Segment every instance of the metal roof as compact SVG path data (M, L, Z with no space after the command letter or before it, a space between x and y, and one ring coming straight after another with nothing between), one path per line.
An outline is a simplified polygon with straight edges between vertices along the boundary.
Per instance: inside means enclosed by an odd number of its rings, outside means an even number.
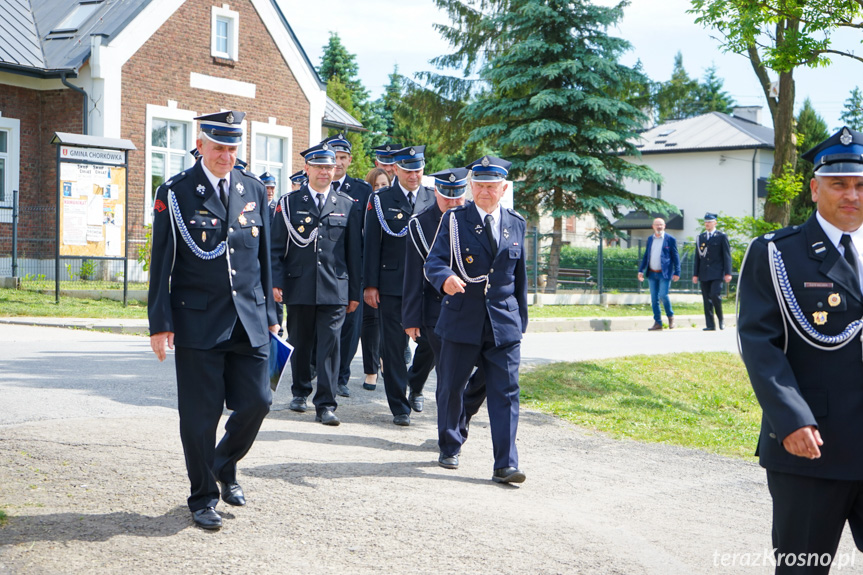
M636 146L643 155L650 154L761 148L774 149L774 129L720 112L711 112L696 117L668 122L657 126L640 134Z
M324 116L322 123L323 126L341 130L359 132L367 131L359 121L346 111L328 96L326 100L326 104Z
M55 132L50 143L55 144L62 144L86 147L107 148L126 150L137 150L136 146L128 139L123 139L59 132Z
M58 77L64 74L75 76L82 65L89 59L91 50L91 36L104 36L107 43L123 30L152 0L0 0L0 69L41 77ZM270 0L320 87L325 86L275 0ZM76 25L63 30L58 27L78 9L83 7L86 17Z
M683 214L668 214L657 212L648 213L643 211L634 211L627 214L613 223L613 227L624 230L643 229L652 229L653 221L657 218L661 218L665 220L667 229L681 230L684 228L683 223Z

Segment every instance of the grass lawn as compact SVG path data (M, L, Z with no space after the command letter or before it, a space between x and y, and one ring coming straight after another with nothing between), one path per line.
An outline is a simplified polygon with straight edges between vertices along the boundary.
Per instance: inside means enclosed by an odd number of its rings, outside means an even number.
M568 318L591 317L608 317L653 316L651 304L634 304L632 305L612 305L608 306L594 305L553 305L529 306L529 318ZM673 310L676 315L702 315L704 311L703 304L699 303L695 304L673 303ZM723 310L733 310L734 300L723 302ZM664 310L662 312L664 318Z
M122 302L104 299L98 300L76 298L60 296L60 303L56 305L53 291L50 295L28 290L0 289L0 316L59 317L90 318L120 318L147 319L147 308L145 304L134 300L129 300L127 307L123 307Z
M523 374L520 379L522 404L550 413L584 427L609 433L614 437L677 445L740 458L752 458L755 449L760 425L761 413L740 357L733 353L715 352L630 357L573 363L557 363L539 367Z

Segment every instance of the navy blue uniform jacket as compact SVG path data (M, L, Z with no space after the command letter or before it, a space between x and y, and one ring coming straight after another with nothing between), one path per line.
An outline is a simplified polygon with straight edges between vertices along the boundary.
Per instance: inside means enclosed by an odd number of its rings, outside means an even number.
M835 336L863 316L863 303L859 283L850 266L831 243L814 216L804 224L777 231L754 240L742 267L739 285L739 309L738 330L741 353L763 413L758 452L762 466L774 471L832 479L863 480L863 358L859 334L853 336L846 346L828 352L811 346L814 340L804 332L798 319L783 317L781 307L786 305L784 296L777 298L768 261L768 244L773 242L781 253L791 289L804 319L819 333ZM819 459L811 460L789 454L780 442L797 428L816 425L824 442Z
M476 207L472 203L450 210L444 215L438 234L425 265L426 277L438 292L443 293L442 288L447 278L457 272L455 261L450 268L451 241L450 236L450 215L454 215L458 225L460 251L453 256L460 258L468 275L472 277L489 274L488 294L485 293L486 282L468 283L464 293L444 296L440 314L435 331L440 337L454 342L481 345L485 316L490 319L496 347L520 341L528 323L527 288L524 241L525 221L515 210L501 209L501 229L497 253L492 254Z
M403 298L402 303L402 324L404 328L420 328L424 326L435 326L440 313L443 294L426 280L423 267L430 248L433 244L443 214L442 214L436 202L409 220L408 242L405 253Z
M272 259L274 286L283 290L283 302L287 305L348 305L349 301L359 301L361 297L361 231L360 212L355 207L355 200L343 192L329 191L323 212L319 212L315 194L304 184L300 189L292 192L280 199L273 222ZM285 221L285 206L288 206L288 214L293 227L303 238L308 239L314 229L318 230L317 240L302 248L292 241L288 244L288 231Z
M365 287L373 287L378 289L381 295L402 297L403 291L406 237L394 237L383 231L372 201L375 196L379 197L385 220L391 231L397 233L404 229L413 213L418 213L435 202L434 189L420 186L416 192L415 205L412 209L396 178L392 186L380 190L371 194L365 215L365 232L364 242L363 275Z
M729 241L727 235L720 231L714 231L713 235L708 241L706 232L700 234L697 241L693 276L697 277L701 281L719 280L732 273L732 262ZM706 256L702 257L699 252L706 250Z
M271 297L271 270L269 258L270 222L266 190L258 179L237 169L232 170L227 211L198 162L191 168L174 176L158 189L154 203L148 308L150 333L173 332L175 345L197 349L209 349L230 338L235 323L239 317L253 347L265 345L269 342L268 326L277 324L275 306ZM183 221L195 245L206 251L213 251L220 242L227 239L227 253L211 260L204 260L194 254L171 221L168 189L174 190Z

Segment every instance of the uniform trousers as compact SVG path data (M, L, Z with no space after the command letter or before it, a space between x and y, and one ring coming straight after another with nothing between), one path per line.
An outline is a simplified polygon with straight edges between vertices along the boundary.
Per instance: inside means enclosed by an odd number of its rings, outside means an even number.
M393 415L411 414L411 407L407 398L407 387L415 394L421 393L427 378L434 366L434 355L425 337L418 338L416 352L409 372L405 362L405 349L408 339L401 322L402 312L402 297L381 295L379 306L381 329L381 354L385 370L384 379L385 389L389 406Z
M289 341L294 348L291 358L291 366L293 375L292 394L296 397L308 397L312 391L312 363L313 351L316 355L317 388L313 401L318 416L325 410L335 410L337 406L335 395L338 378L340 356L339 352L341 328L345 318L346 305L287 305L287 317Z
M361 297L358 307L354 312L345 314L345 319L340 332L340 368L337 384L347 386L350 378L351 370L351 364L356 354L358 348L362 324L364 304Z
M262 423L269 411L272 399L268 375L268 360L269 344L253 348L241 323L238 319L230 338L207 350L177 346L175 354L180 432L191 489L188 505L191 511L217 506L220 494L217 482L235 483L237 462L244 457L251 447ZM224 435L216 446L217 427L225 405L232 413L226 421Z
M509 467L518 467L518 456L515 442L519 415L519 397L518 370L520 362L520 340L496 347L490 320L486 317L481 340L478 344L457 343L442 337L438 387L443 389L438 393L439 433L439 447L442 455L446 457L459 454L464 438L459 429L464 406L464 392L475 365L479 366L485 377L487 401L494 455L494 469Z
M700 285L703 301L706 323L706 327L713 329L716 327L714 320L714 311L720 323L724 321L723 317L722 302L720 295L723 283L723 280L701 280Z
M378 310L361 302L362 312L362 322L361 333L364 374L377 374L380 370L381 357L380 348L380 329L379 314Z
M831 557L835 555L846 520L850 526L857 548L863 551L863 481L850 481L819 478L772 471L767 470L768 487L773 500L773 546L776 550L776 575L796 574L818 575L828 573L830 565L825 554ZM848 567L849 558L845 557L843 560Z
M486 398L485 379L481 369L479 367L471 374L463 394L463 409L459 419L458 427L463 439L467 440L470 419L478 412ZM433 352L435 360L435 370L437 378L436 403L440 406L440 395L443 388L441 384L441 377L439 360L441 351L441 341L439 337L434 331L434 326L425 326L420 330L426 337ZM446 423L442 421L441 411L438 410L438 422L439 430Z

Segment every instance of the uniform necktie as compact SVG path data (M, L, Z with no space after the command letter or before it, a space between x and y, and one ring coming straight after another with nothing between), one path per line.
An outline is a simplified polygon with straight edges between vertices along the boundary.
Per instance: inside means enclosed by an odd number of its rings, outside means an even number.
M407 195L407 198L412 208L414 207L414 197L413 192L409 191Z
M318 204L319 212L323 212L325 201L325 194L320 194L319 192L318 197Z
M854 253L852 245L851 236L848 234L843 234L840 240L840 244L844 246L844 257L851 267L857 277L859 283L859 271L857 263L857 258Z
M493 217L489 214L487 214L484 219L484 227L487 238L492 251L492 254L496 254L497 250L497 243L495 239L493 231L494 221Z
M225 207L228 208L228 197L226 187L226 179L219 179L219 195L220 199Z
M339 188L341 183L341 182L337 180L332 182L332 186L334 191L338 191Z

